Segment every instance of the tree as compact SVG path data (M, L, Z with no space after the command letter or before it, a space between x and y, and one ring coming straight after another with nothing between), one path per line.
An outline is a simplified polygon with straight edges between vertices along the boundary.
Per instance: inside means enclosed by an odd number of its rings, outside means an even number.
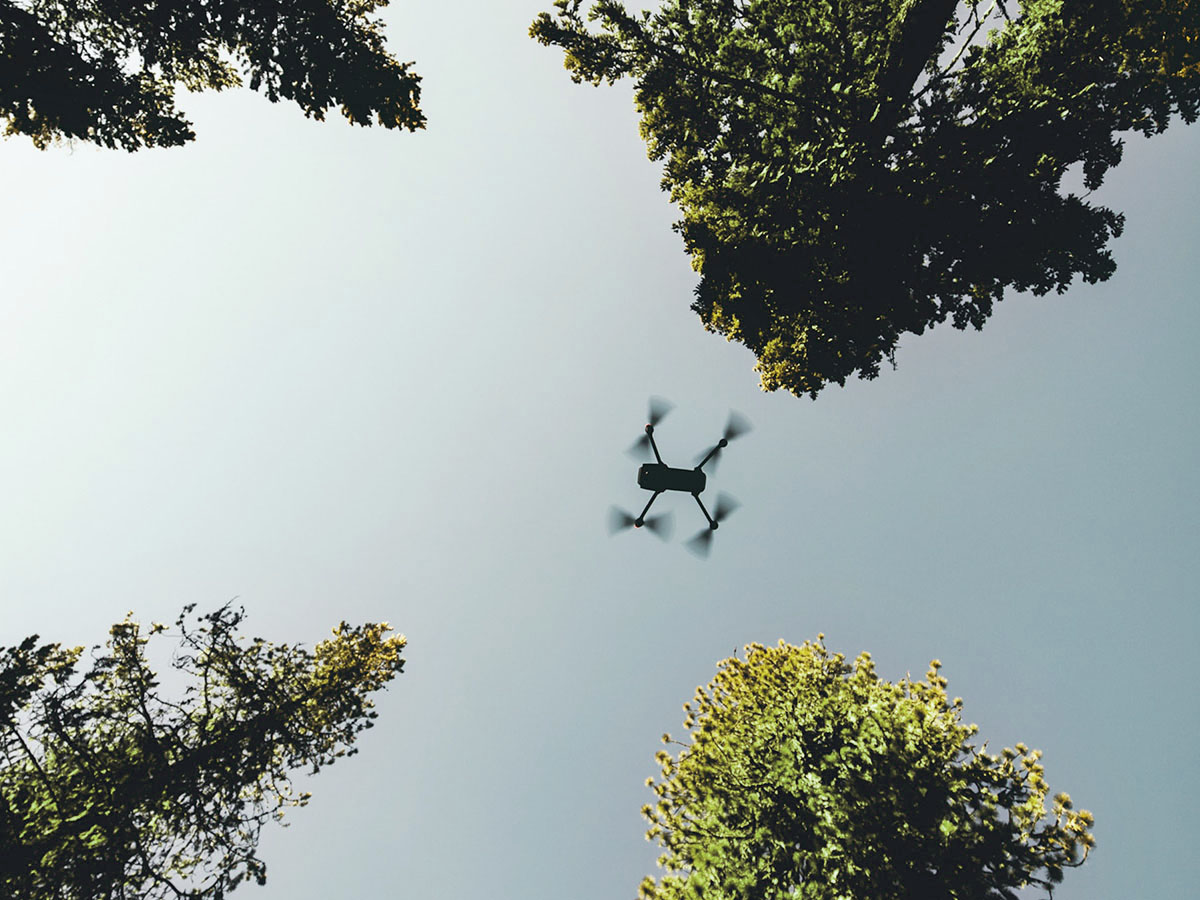
M1047 786L1039 756L1022 744L993 756L969 743L978 728L960 722L962 699L948 700L937 660L932 662L925 681L890 683L877 677L869 654L862 653L852 666L825 649L822 634L814 644L747 647L747 658L720 662L715 679L684 707L690 742L662 741L682 747L677 757L660 750L661 779L647 779L659 800L642 811L651 824L647 837L665 848L658 861L667 873L641 883L642 900L715 900L804 898L808 900L1016 900L1015 890L1031 884L1051 891L1067 866L1081 865L1093 843L1090 812L1074 810L1067 794L1057 794L1046 817Z
M380 22L370 16L388 0L305 0L283 4L274 0L160 0L142 3L100 2L79 3L66 0L0 0L0 120L7 120L6 135L27 134L40 149L61 138L77 139L133 151L141 147L180 145L195 138L190 124L174 106L175 87L221 90L241 84L244 75L274 103L281 98L293 101L318 121L334 106L352 123L413 130L423 127L418 76L386 52Z
M1122 156L1121 132L1161 133L1176 114L1192 123L1200 106L1200 0L1019 0L1015 3L944 0L666 0L657 12L635 15L613 0L595 2L585 20L581 0L555 0L556 14L542 13L530 29L537 41L563 48L573 80L597 84L631 75L650 158L665 159L662 185L683 213L676 226L701 278L693 306L706 327L753 350L764 389L815 395L829 383L876 376L884 359L894 364L899 339L945 321L980 329L1007 288L1044 294L1064 291L1078 274L1087 282L1106 280L1115 268L1107 243L1122 231L1122 216L1062 188L1067 169L1080 173L1089 194Z
M176 622L179 640L171 665L191 681L179 700L165 698L145 653L149 638L131 618L113 626L105 651L95 648L91 668L80 676L77 672L83 648L39 643L36 635L0 651L0 895L15 900L125 900L129 898L220 898L247 877L265 883L266 867L255 849L264 822L308 801L309 794L293 791L287 773L309 766L313 772L355 751L355 738L376 716L369 697L401 671L404 639L385 624L341 625L311 652L300 647L238 637L243 611L226 608L195 618L189 605ZM148 634L162 633L166 626L155 624Z

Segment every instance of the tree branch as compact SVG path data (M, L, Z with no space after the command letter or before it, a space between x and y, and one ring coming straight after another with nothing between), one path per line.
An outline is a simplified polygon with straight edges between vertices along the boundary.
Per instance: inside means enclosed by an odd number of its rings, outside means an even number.
M912 88L925 65L940 44L948 22L954 18L958 0L916 0L902 20L892 31L892 43L875 79L881 105L898 109L909 97Z

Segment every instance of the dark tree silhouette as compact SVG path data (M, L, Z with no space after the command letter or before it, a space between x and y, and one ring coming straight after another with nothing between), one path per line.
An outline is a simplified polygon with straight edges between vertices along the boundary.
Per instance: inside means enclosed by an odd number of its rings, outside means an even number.
M828 383L876 376L884 360L893 362L900 337L946 321L980 329L1007 288L1043 293L1065 290L1077 274L1091 283L1109 278L1115 267L1106 245L1123 228L1120 214L1062 189L1063 173L1077 165L1089 193L1121 158L1120 132L1161 133L1177 113L1191 123L1200 107L1200 0L996 0L992 3L949 0L666 0L657 12L634 15L612 0L595 1L585 19L582 0L557 0L555 14L542 13L530 29L536 40L563 48L572 78L597 84L631 75L650 157L666 160L662 185L684 214L677 227L701 279L693 306L707 328L743 343L755 353L764 388L814 396Z
M351 123L415 130L425 124L419 108L420 78L386 52L380 22L370 16L388 0L306 0L280 3L275 0L163 0L142 3L106 2L79 3L63 0L0 0L0 120L7 120L5 135L26 134L42 149L61 137L132 150L143 147L180 145L195 138L189 123L173 104L176 87L219 90L241 84L244 77L271 100L287 99L299 105L307 115L322 120L327 110L337 107Z
M227 606L211 614L194 618L189 605L176 622L179 644L172 663L190 682L180 698L164 697L144 651L150 638L129 618L113 627L105 650L96 649L92 666L81 676L77 670L83 649L38 643L36 634L15 647L0 648L0 895L11 900L131 900L135 898L220 898L246 878L265 882L266 864L255 853L261 826L309 797L290 788L288 773L307 767L313 772L354 751L356 736L376 718L369 697L402 670L403 635L388 636L388 625L340 626L313 650L238 636L242 613ZM165 631L165 626L153 625L150 636Z

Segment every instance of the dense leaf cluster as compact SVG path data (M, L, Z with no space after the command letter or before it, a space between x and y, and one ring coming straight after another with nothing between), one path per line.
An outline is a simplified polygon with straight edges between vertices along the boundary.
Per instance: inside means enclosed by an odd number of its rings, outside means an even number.
M190 606L178 620L179 645L172 666L186 677L189 684L179 700L165 697L146 657L147 635L130 619L112 627L110 640L85 674L76 672L82 649L38 644L35 635L16 647L0 649L0 896L14 900L151 900L155 898L218 898L247 878L264 882L266 867L255 851L261 826L309 797L290 788L288 773L305 767L313 771L355 751L355 738L375 717L369 696L401 671L404 636L388 635L388 625L341 626L313 649L238 638L242 612L226 607L189 623Z
M338 108L351 123L413 130L423 127L419 76L387 53L379 21L370 16L388 0L157 0L135 3L118 0L0 0L0 119L8 120L4 134L26 134L41 148L62 137L127 149L179 145L195 137L189 123L173 104L178 84L190 90L221 89L241 84L243 78L274 101L292 100L310 116L321 120L329 108Z
M913 900L1015 900L1017 889L1031 885L1050 888L1061 880L1064 867L1080 864L1092 845L1091 814L1074 810L1067 794L1055 795L1049 811L1040 754L1020 744L995 756L970 744L977 727L960 722L961 699L949 700L935 660L924 681L887 682L878 678L865 652L851 666L818 643L748 647L745 661L733 657L720 664L715 679L685 707L690 742L664 741L681 747L677 756L660 750L661 778L648 780L659 800L642 811L652 824L647 836L665 848L659 862L666 871L657 881L648 877L640 887L642 900Z
M530 30L540 42L561 47L574 80L598 83L632 75L650 157L665 160L663 185L684 214L677 226L701 278L693 305L707 328L743 343L756 354L763 387L814 396L828 383L876 376L883 361L893 361L900 337L948 320L958 328L981 327L1008 287L1040 294L1065 290L1077 274L1094 283L1115 271L1107 243L1122 230L1122 216L1061 188L1065 172L1076 166L1090 192L1121 158L1121 131L1162 132L1176 113L1193 122L1200 103L1200 2L1196 0L1025 0L985 4L979 0L665 0L658 12L629 13L621 2L600 0L584 15L583 0L556 0L556 13L542 13Z

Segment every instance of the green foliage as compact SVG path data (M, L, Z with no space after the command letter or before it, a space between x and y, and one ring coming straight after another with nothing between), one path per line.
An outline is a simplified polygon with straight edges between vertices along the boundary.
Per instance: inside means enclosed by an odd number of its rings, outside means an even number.
M164 698L144 651L150 638L129 618L113 627L104 652L97 648L89 671L76 674L82 648L65 649L56 644L37 646L37 636L0 651L0 895L11 900L102 900L106 898L220 898L246 878L265 882L266 864L254 853L261 827L288 807L306 804L309 794L293 792L287 774L303 767L313 772L354 751L355 737L377 717L369 697L402 670L404 639L385 624L341 625L313 650L238 636L242 612L227 607L189 622L190 605L177 620L179 643L171 663L189 682L180 699ZM165 631L164 625L153 625L150 636Z
M418 76L386 52L380 22L370 16L388 0L306 0L288 3L259 0L166 0L149 3L126 3L107 0L0 0L0 120L7 120L6 135L27 134L40 149L63 137L134 151L143 146L175 146L195 138L189 123L174 106L174 88L219 90L241 84L244 75L253 89L263 91L271 101L291 100L317 120L335 106L353 123L414 130L423 127Z
M693 306L707 328L743 343L755 353L764 388L814 396L828 383L876 376L883 361L893 362L900 337L948 320L957 328L981 327L1007 288L1042 294L1065 290L1077 274L1090 283L1110 278L1115 267L1106 243L1122 231L1122 216L1061 189L1064 172L1077 166L1090 193L1121 158L1120 131L1162 132L1176 113L1191 123L1200 108L1200 4L1193 0L1022 0L1010 3L945 0L666 0L656 13L630 14L620 2L596 1L584 19L581 0L556 0L556 13L542 13L530 29L537 41L563 48L572 78L596 84L631 75L650 157L666 160L662 184L684 215L676 225L701 279Z
M949 700L935 660L924 681L891 683L878 678L866 652L851 665L826 650L820 637L814 644L747 647L747 658L722 661L715 679L684 707L690 742L663 741L681 747L677 757L659 750L660 779L647 779L659 801L642 809L651 826L646 836L665 848L658 861L666 873L656 881L648 876L639 889L642 900L783 900L937 900L941 898L1015 900L1015 890L1031 884L1049 890L1061 880L1064 867L1080 865L1093 843L1090 812L1073 810L1068 795L1055 795L1047 816L1048 789L1037 752L1020 745L993 756L969 743L978 728L960 722L961 699Z

